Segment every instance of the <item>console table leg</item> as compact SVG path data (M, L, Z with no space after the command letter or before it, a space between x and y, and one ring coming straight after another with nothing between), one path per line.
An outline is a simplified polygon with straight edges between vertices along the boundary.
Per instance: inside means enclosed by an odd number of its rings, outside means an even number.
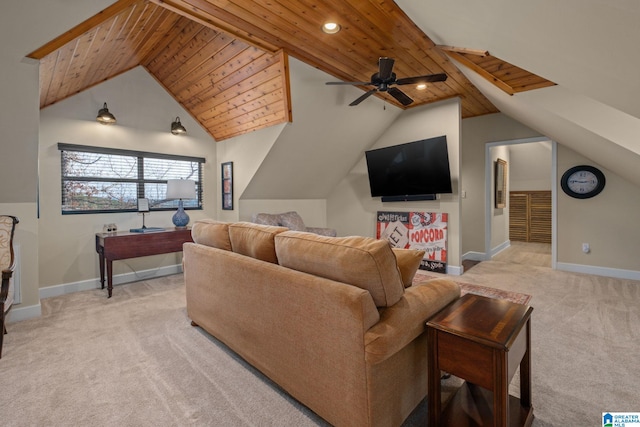
M108 298L111 298L112 294L113 284L113 276L112 269L113 261L111 260L107 260L107 280L108 284L107 288L108 292Z
M104 289L105 275L105 263L104 254L102 250L99 250L99 263L100 275L101 289Z

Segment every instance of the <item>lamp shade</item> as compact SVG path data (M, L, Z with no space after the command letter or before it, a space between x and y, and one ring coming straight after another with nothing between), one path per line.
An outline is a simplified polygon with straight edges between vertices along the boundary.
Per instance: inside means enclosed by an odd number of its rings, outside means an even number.
M167 182L167 190L166 199L196 199L195 181L191 180L181 179L168 179Z
M175 121L171 123L171 133L175 135L187 134L186 133L186 128L181 124L180 119L179 117L176 117Z
M114 115L110 113L107 107L107 103L105 102L102 109L100 109L96 118L96 119L99 123L107 125L116 123L116 119Z

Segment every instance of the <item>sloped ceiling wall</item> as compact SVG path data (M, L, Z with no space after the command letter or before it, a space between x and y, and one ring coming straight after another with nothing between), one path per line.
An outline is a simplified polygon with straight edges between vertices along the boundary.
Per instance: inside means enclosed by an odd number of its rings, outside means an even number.
M293 112L293 122L286 125L281 134L241 197L245 199L317 199L326 198L339 182L362 157L373 141L395 120L402 110L374 97L361 104L356 108L348 106L348 100L358 97L362 92L352 86L328 87L324 85L329 75L290 57L290 81Z
M605 2L581 0L522 2L507 2L498 0L445 2L432 0L396 0L398 4L435 43L487 50L504 60L517 65L558 84L558 86L508 96L467 68L460 66L462 71L502 112L611 170L640 187L640 175L637 171L640 163L640 79L637 71L640 67L640 57L628 53L637 51L637 43L640 39L640 7L636 2L620 1Z

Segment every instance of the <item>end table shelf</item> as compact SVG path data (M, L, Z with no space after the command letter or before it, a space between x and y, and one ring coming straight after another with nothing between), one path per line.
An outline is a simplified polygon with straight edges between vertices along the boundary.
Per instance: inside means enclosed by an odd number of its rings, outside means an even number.
M427 337L429 348L429 363L428 414L430 427L453 426L492 425L496 427L519 426L530 426L533 420L533 408L531 402L530 316L533 308L508 301L467 294L441 311L427 322ZM448 403L442 412L440 374L442 370L466 381ZM509 395L508 387L519 365L520 369L520 399Z

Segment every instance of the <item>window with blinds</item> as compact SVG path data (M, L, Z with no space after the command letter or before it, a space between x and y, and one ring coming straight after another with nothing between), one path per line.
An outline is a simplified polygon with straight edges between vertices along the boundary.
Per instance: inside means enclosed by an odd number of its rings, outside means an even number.
M62 214L100 213L117 212L137 212L137 198L148 198L150 210L176 210L179 201L166 199L167 179L186 179L196 181L196 199L183 199L184 209L202 209L203 186L202 168L205 158L85 146L59 143L58 148L61 155Z

